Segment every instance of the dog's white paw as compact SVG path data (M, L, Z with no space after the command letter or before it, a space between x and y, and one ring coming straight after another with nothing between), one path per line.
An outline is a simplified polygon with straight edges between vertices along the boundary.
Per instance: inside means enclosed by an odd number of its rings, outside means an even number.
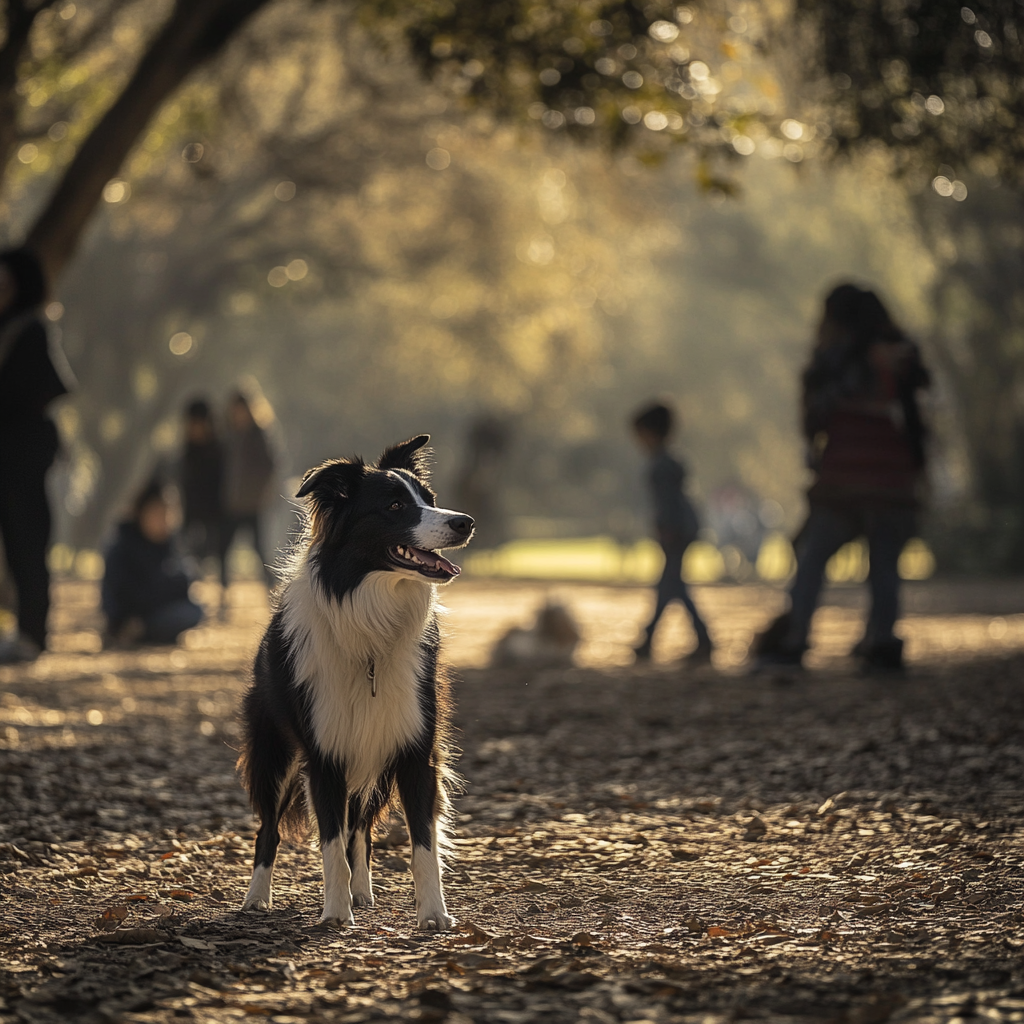
M321 916L317 925L326 928L343 929L347 927L355 925L355 919L350 911L346 917L340 916L328 916L327 912Z
M376 904L372 893L353 893L353 904L354 908L372 908Z
M271 910L271 901L260 897L247 897L242 906L242 911L262 911L266 912Z
M423 911L418 914L418 928L422 930L442 932L449 931L455 927L457 920L442 911Z

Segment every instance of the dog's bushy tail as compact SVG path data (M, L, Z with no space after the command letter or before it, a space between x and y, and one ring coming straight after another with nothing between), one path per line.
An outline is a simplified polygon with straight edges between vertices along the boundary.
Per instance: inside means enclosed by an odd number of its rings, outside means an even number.
M261 822L276 813L280 833L289 839L302 840L308 836L310 828L306 794L304 765L293 746L287 742L273 723L261 713L254 692L250 690L243 702L243 740L236 767L249 798L250 807Z

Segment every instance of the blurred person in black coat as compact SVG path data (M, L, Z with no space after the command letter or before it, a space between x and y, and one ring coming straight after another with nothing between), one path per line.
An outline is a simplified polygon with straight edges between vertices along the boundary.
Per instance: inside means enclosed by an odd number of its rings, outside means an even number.
M194 557L201 560L209 556L220 556L221 538L225 528L223 502L224 476L224 448L217 434L210 405L205 399L197 398L190 402L185 408L185 442L179 469L179 478L183 509L183 529L186 546Z
M190 577L186 571L175 542L170 521L169 506L160 483L154 481L147 485L135 500L130 518L119 524L115 539L108 549L102 589L102 606L107 619L105 646L117 648L139 643L172 644L182 632L197 625L203 617L203 609L189 598Z
M59 450L58 430L46 410L55 399L68 392L71 380L66 361L40 319L39 310L47 295L45 273L37 257L25 248L0 251L0 525L7 561L18 595L18 634L0 643L0 663L32 661L46 648L49 601L49 575L46 560L51 531L51 515L45 487L45 477Z
M266 558L262 542L260 517L271 496L270 487L274 470L274 459L265 431L256 423L248 399L240 392L235 392L230 398L228 406L228 421L224 447L225 457L224 486L225 528L222 535L221 556L222 585L228 588L227 553L238 529L248 529L266 581L267 577Z

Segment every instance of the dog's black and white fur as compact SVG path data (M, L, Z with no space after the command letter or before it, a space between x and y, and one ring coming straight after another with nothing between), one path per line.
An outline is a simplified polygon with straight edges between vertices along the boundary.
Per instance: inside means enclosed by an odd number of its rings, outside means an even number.
M324 901L321 922L341 926L354 923L352 908L373 906L370 865L372 827L398 791L409 829L418 926L444 931L454 926L443 895L440 854L448 808L447 691L438 667L437 584L449 582L460 570L437 551L463 546L470 539L474 521L467 515L437 507L427 481L425 445L430 437L423 434L386 450L374 466L357 459L327 462L307 473L297 496L308 499L305 533L296 547L277 608L256 656L253 682L243 701L244 743L238 764L254 810L262 821L256 838L254 872L242 909L269 909L272 901L272 873L282 825L303 821L308 806L315 815L323 861Z

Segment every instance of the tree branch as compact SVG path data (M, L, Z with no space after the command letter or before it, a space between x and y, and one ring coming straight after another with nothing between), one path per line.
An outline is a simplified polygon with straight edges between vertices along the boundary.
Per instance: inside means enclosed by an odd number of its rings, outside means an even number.
M154 114L192 71L220 49L243 24L269 0L178 0L167 22L148 47L123 91L80 147L48 203L28 233L27 244L38 253L51 280L57 278L72 255L107 182L113 178Z

